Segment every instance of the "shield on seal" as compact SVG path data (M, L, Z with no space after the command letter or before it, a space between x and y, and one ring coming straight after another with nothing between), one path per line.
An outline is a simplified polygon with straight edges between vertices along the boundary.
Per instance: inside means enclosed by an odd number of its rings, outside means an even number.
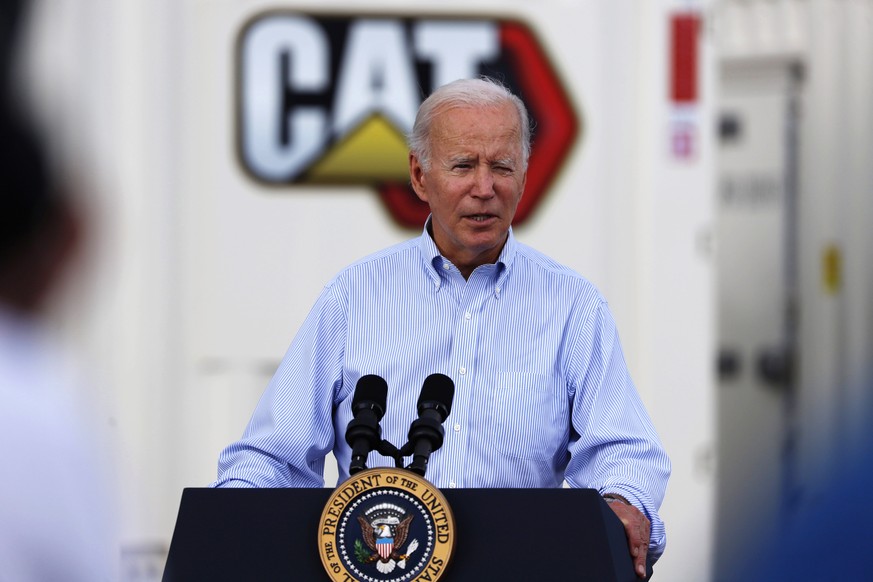
M377 551L380 556L383 560L388 560L392 553L393 549L394 541L393 537L381 537L376 540L376 545Z

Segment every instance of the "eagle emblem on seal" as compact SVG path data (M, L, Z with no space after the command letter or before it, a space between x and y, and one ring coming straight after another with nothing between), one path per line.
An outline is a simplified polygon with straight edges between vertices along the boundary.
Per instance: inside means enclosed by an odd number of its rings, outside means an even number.
M355 555L359 562L366 564L374 563L378 571L384 574L390 573L397 567L406 569L406 560L418 549L418 540L412 539L406 548L410 525L414 516L410 514L405 514L401 507L388 503L382 503L369 508L357 517L362 533L363 545L359 539L355 543Z

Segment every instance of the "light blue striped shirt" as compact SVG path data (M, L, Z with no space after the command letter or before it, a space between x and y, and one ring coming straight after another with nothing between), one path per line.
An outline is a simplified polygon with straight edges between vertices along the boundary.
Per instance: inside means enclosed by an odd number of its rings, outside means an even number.
M366 373L384 377L389 387L386 413L381 422L383 437L399 447L405 443L424 379L435 371L448 375L456 386L443 446L430 457L426 478L440 487L560 487L565 479L573 487L588 487L625 496L652 520L651 550L659 556L665 544L664 526L658 515L671 466L627 371L614 321L601 294L583 277L509 236L496 264L480 265L467 280L438 250L426 230L420 237L389 248L354 263L328 283L293 342L260 401L241 440L227 447L220 456L218 487L323 487L324 456L332 450L338 462L340 482L347 478L351 451L344 438L356 382ZM393 460L372 452L367 467L393 466Z

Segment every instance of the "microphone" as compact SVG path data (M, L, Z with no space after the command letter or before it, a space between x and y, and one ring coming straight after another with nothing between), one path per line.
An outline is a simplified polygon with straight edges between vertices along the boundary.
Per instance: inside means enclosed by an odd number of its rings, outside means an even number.
M362 377L357 382L352 404L353 419L348 424L346 434L346 441L352 448L352 452L349 470L350 475L354 474L367 468L366 463L369 452L377 448L381 440L381 429L379 422L385 413L388 386L385 380L377 375L370 374Z
M444 429L442 424L451 412L451 407L454 394L454 383L449 377L443 374L435 373L427 377L424 382L417 406L419 418L411 424L409 432L409 440L413 447L413 459L408 469L421 475L425 475L430 454L442 446L444 438Z

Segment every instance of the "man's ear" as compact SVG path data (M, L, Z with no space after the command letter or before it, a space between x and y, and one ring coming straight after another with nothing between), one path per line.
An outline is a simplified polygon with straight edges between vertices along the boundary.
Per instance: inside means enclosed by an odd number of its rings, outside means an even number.
M521 190L521 194L519 197L519 201L523 195L526 188L527 173L527 169L525 169L522 179Z
M419 199L424 202L428 202L425 173L421 164L416 155L412 151L409 154L409 167L410 179L412 187Z

